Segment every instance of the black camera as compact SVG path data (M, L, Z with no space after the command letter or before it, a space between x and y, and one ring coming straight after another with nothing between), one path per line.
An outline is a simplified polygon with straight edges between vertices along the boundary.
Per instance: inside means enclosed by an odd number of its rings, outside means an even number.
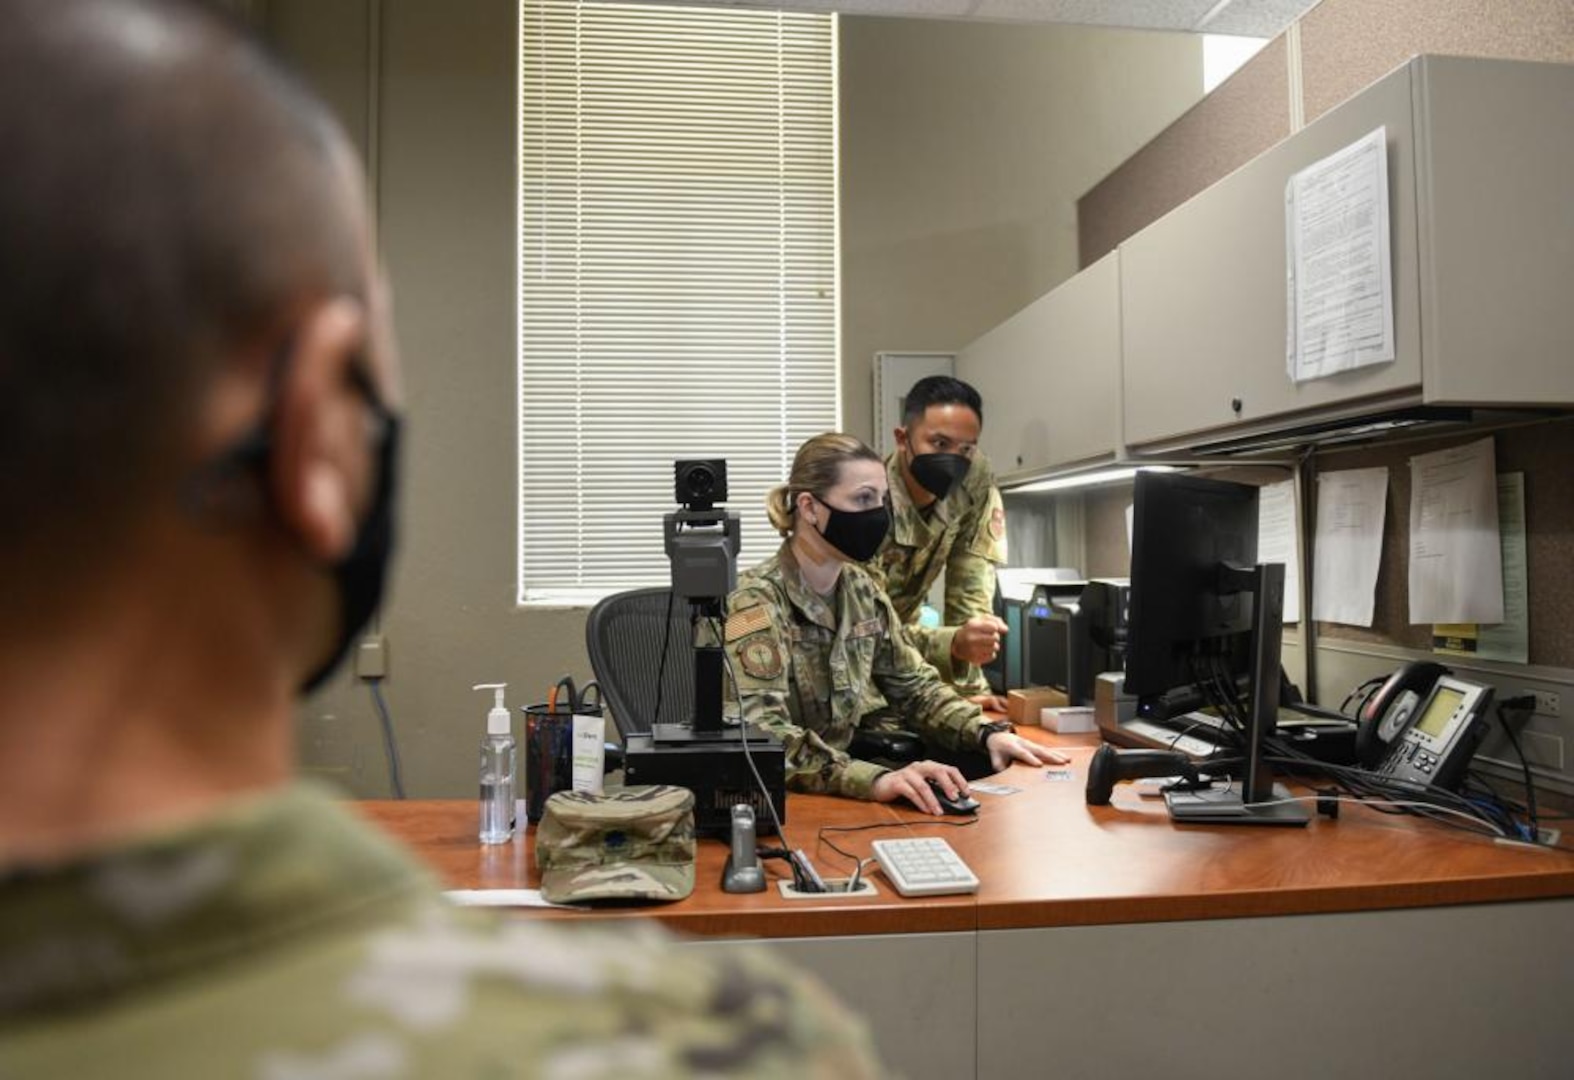
M691 510L710 510L718 503L724 502L728 499L726 461L721 459L698 459L694 460L679 460L674 463L675 477L675 498L679 504Z

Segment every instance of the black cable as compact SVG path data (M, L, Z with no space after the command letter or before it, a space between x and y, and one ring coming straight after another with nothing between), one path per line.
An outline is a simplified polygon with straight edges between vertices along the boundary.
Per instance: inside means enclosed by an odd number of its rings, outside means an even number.
M844 850L825 837L825 833L856 832L883 829L912 827L910 822L894 821L851 826L821 826L817 832L817 846L822 844L843 858L853 862L857 866L861 866L863 860ZM921 823L925 825L960 828L977 825L978 821L976 817L963 821L931 821Z
M1278 752L1265 758L1270 764L1296 766L1316 765L1340 789L1361 800L1378 812L1419 816L1464 831L1470 831L1458 822L1440 814L1463 814L1474 818L1493 830L1493 836L1503 835L1502 826L1485 813L1478 803L1452 792L1426 785L1377 775L1355 766L1340 766L1318 761L1275 740L1272 744ZM1431 815L1415 805L1431 803L1440 813ZM1394 802L1412 804L1405 806L1383 805ZM1281 752L1289 748L1288 756Z
M785 846L786 840L785 833L769 790L753 759L748 737L748 725L742 714L741 692L725 641L725 600L722 612L712 617L716 624L713 629L721 643L720 651L727 677L731 680L739 705L739 735L746 762L761 794L777 834ZM796 860L788 859L794 866L797 874Z
M402 775L402 767L394 731L391 715L380 691L380 678L365 679L368 684L381 725L389 768L391 786L396 798L402 800L406 798Z
M1240 730L1246 730L1233 693L1226 691L1226 683L1220 681L1220 671L1217 658L1209 656L1191 657L1191 674L1206 703L1215 709L1227 726Z
M667 599L662 645L656 678L655 705L652 723L652 727L660 723L665 671L670 641L674 592L669 588Z
M1250 707L1242 702L1236 681L1223 655L1215 655L1213 659L1213 666L1219 689L1221 699L1227 703L1233 723L1241 731L1249 731L1251 722Z
M1534 842L1539 842L1540 832L1534 782L1528 763L1516 734L1506 718L1506 706L1509 702L1500 702L1496 710L1498 719L1513 748L1520 763L1526 791L1527 815L1531 831L1530 839Z

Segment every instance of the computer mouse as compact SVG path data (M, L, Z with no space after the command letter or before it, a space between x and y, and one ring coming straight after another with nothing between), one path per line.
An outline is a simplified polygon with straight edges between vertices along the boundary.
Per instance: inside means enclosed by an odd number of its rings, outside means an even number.
M945 814L963 816L976 814L980 806L978 801L970 796L959 792L957 799L951 799L947 797L941 784L930 778L927 782Z

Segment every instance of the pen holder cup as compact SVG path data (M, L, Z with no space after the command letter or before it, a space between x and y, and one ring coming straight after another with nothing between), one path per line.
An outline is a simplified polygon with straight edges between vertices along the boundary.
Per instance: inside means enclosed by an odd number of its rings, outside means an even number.
M561 709L553 710L547 703L523 707L525 715L524 792L527 821L533 824L540 821L547 798L554 792L572 790L572 751L574 720L575 715L602 716L601 705L583 705L576 711Z

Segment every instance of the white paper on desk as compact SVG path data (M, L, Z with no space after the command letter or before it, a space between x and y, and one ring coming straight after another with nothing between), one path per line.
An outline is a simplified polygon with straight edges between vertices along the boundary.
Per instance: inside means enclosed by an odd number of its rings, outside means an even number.
M1286 184L1287 319L1287 368L1290 379L1296 383L1395 359L1387 168L1386 129L1382 126L1355 143L1294 175Z
M1259 513L1257 563L1282 563L1285 567L1285 583L1283 605L1283 621L1289 624L1300 620L1300 576L1298 532L1296 525L1296 498L1294 480L1265 485L1259 489Z
M572 907L552 903L543 898L539 889L484 889L480 890L450 890L443 893L447 900L459 906L500 907Z
M1490 436L1470 444L1411 458L1411 483L1409 574L1409 618L1411 623L1502 623L1504 615L1503 585L1494 440Z
M1386 466L1326 473L1318 476L1316 527L1314 542L1313 619L1362 626L1372 625L1386 508L1388 473Z

